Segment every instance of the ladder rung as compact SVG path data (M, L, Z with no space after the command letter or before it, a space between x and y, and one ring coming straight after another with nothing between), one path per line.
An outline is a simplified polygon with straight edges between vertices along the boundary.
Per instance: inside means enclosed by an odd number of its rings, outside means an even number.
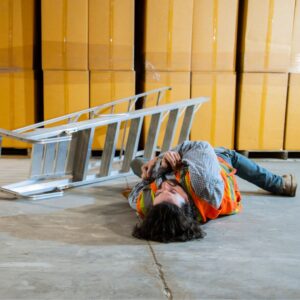
M42 175L49 176L49 175L53 175L54 171L55 162L56 148L57 143L48 143L50 144L46 144L44 148L45 153L43 161L43 168Z
M91 153L92 139L93 141L94 132L94 128L91 128L76 132L76 141L77 139L76 146L75 144L76 149L71 150L75 152L74 156L73 167L72 171L73 179L72 177L73 182L78 181L83 181L86 177L88 169L89 161Z
M107 176L109 175L111 171L112 163L115 152L116 144L119 133L120 126L120 122L109 124L107 129L105 142L101 162L99 176Z
M147 159L151 159L154 153L153 154L156 145L162 118L162 113L157 113L152 115L151 120L150 126L148 132L146 133L147 139L145 147L144 157Z
M195 111L195 105L191 105L193 106L188 106L185 111L183 122L179 138L178 143L179 144L180 144L189 138L189 134L190 132L193 119Z
M72 174L73 168L74 158L76 151L77 144L78 132L76 132L72 134L72 139L70 143L69 144L67 154L66 170L66 174Z
M164 152L168 150L171 146L175 133L177 126L179 115L179 109L173 109L175 110L171 110L169 116L166 130L161 151Z
M41 176L42 172L44 153L44 149L45 145L41 144L34 144L32 149L31 164L30 178Z
M123 162L121 171L124 172L128 172L130 169L130 164L132 160L136 154L137 149L142 125L143 118L138 118L131 120L131 122L126 147L124 160Z
M57 153L55 161L55 175L65 174L66 172L66 166L67 160L68 150L70 143L70 141L65 141L57 144Z

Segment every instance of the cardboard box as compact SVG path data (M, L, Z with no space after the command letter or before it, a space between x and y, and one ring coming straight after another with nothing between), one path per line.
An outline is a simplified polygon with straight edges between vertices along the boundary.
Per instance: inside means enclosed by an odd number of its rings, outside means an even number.
M135 95L135 71L90 71L90 107L93 107L123 98L129 97ZM96 130L93 145L93 149L103 149L105 141L107 127L103 127ZM122 113L127 112L128 107L128 103L117 105L115 108L114 113ZM117 148L121 149L122 143L122 135L124 132L124 124L123 122L120 130L119 139L117 144ZM108 109L100 113L108 114L112 113L110 109ZM128 132L127 128L126 135Z
M113 1L109 0L89 0L89 70L134 70L134 0L117 0Z
M234 136L235 114L235 101L236 81L236 77L235 73L211 73L193 72L192 77L191 92L192 98L204 96L210 97L210 101L203 104L195 115L191 133L191 140L199 141L200 140L208 141L212 146L221 146L232 149L234 148Z
M89 108L89 75L88 71L44 71L44 119L46 120L54 118ZM85 115L85 119L89 118Z
M296 0L295 11L294 21L293 30L292 46L291 53L291 63L290 67L289 72L294 73L300 73L300 1Z
M244 5L244 10L242 42L241 52L241 70L245 72L287 72L290 64L291 38L292 40L293 22L295 0L270 0L266 1L256 0L247 0Z
M241 77L239 100L238 107L239 107L238 118L237 141L237 150L283 150L283 144L284 129L287 92L288 74L260 73L243 73Z
M87 70L88 66L88 0L42 0L42 66L43 70Z
M36 104L36 84L33 71L24 71L22 72L0 72L1 107L0 114L0 128L12 130L36 123L35 122ZM2 145L2 147L23 148L27 148L31 145L10 139L4 138Z
M194 0L193 26L192 45L192 71L229 71L234 72L235 70L237 25L238 2L237 0Z
M190 72L152 72L148 71L145 75L144 87L144 91L148 91L166 86L172 87L172 91L167 91L164 97L161 99L160 104L166 104L187 99L190 99ZM158 145L162 146L164 136L168 118L162 123L160 128L160 132L158 139ZM152 107L156 105L157 97L157 93L153 96L149 96L145 102L143 107ZM151 118L146 116L144 123L145 128L144 132L147 133L149 128ZM172 145L175 146L178 144L180 130L177 130ZM183 117L182 115L178 122L178 127L181 128Z
M34 22L35 8L35 0L1 0L0 5L0 68L4 68L17 69L21 68L32 69L34 66L34 57L33 59L35 44L35 35L34 30L35 26Z
M285 133L285 138L284 149L289 150L293 150L300 151L300 128L299 124L300 118L300 74L290 74L289 87L288 98L287 115Z
M144 48L145 66L146 70L153 71L191 71L191 52L192 32L193 0L167 0L163 1L159 0L146 1L145 34L145 43Z

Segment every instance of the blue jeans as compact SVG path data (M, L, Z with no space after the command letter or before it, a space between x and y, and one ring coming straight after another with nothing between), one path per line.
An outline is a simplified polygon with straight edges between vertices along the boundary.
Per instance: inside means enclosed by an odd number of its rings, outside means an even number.
M276 175L272 173L266 169L260 166L253 161L242 155L233 150L231 150L221 147L214 149L217 156L221 157L233 167L237 170L236 175L249 182L254 184L263 189L275 194L281 194L283 187L283 180L281 176Z

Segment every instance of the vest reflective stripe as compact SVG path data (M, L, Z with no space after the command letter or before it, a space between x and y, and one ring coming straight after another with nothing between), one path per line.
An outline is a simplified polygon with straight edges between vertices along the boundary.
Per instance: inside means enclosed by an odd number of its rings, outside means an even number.
M150 185L150 189L145 189L142 191L140 193L138 197L137 204L137 211L139 215L143 218L144 218L147 213L147 212L152 205L155 194L157 190L157 187L154 181Z
M237 171L231 166L223 159L219 157L218 158L219 162L222 169L221 171L221 175L223 179L224 183L224 193L222 201L223 210L220 212L223 214L234 214L240 211L241 209L241 205L240 201L241 199L241 195L239 191L236 179L234 175Z

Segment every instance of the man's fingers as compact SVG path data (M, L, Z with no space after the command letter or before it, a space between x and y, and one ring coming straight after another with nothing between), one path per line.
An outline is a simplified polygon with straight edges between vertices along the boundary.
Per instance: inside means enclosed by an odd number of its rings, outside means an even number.
M178 152L170 151L169 151L165 153L164 157L166 161L171 167L172 169L176 169L176 168L181 162L181 158Z
M172 168L174 168L176 165L176 159L174 157L172 152L167 152L166 155L166 159Z
M177 166L181 165L181 157L179 153L177 151L176 154L176 159L177 159L176 163L176 167L179 167Z

